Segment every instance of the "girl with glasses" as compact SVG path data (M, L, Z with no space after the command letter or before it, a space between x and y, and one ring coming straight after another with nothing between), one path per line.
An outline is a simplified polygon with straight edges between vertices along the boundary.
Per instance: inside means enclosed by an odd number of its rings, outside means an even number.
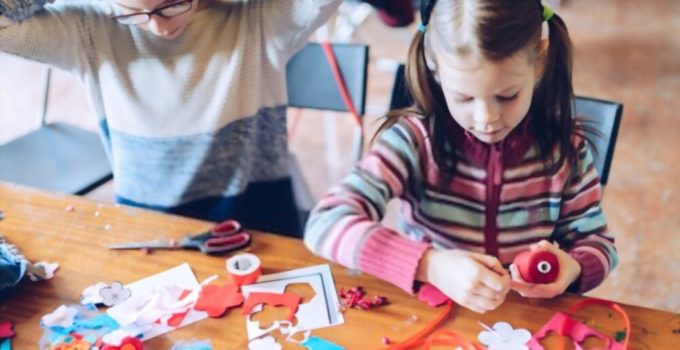
M0 0L0 51L45 63L74 73L83 81L90 97L113 168L117 202L215 221L231 218L241 220L245 227L286 234L299 234L300 229L293 197L289 172L286 126L285 68L287 60L306 43L307 39L338 7L340 0L252 0L239 2L211 0L118 0L92 1Z

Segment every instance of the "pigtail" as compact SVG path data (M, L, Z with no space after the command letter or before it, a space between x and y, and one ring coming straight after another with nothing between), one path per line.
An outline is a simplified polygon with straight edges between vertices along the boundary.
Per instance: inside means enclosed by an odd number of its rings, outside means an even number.
M572 142L572 136L577 130L576 123L573 117L574 97L572 82L572 54L571 41L565 23L557 14L553 14L548 20L549 36L549 45L542 79L537 87L531 108L533 117L532 123L534 136L536 134L541 157L549 161L555 145L560 148L561 160L573 165L577 158L577 151Z

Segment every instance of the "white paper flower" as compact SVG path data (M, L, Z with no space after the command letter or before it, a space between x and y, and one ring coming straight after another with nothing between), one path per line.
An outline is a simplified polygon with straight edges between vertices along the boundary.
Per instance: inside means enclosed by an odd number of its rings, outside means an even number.
M531 333L525 329L513 329L511 325L506 322L498 322L492 327L495 332L487 331L483 331L477 336L480 342L487 346L488 350L530 350L526 344L531 338Z
M103 282L98 283L88 287L81 293L80 301L82 305L89 304L98 304L103 302L103 298L100 294L100 289L107 287L107 284Z
M130 289L124 288L120 282L116 281L111 284L111 287L105 287L100 289L99 293L102 297L102 301L105 305L110 307L128 299L131 295Z
M274 338L270 336L266 336L265 338L255 339L249 343L249 350L281 350L282 346L276 342Z
M74 324L73 323L75 317L78 312L75 308L66 305L62 305L51 313L44 316L41 319L44 326L49 327L60 327L64 328L69 327Z

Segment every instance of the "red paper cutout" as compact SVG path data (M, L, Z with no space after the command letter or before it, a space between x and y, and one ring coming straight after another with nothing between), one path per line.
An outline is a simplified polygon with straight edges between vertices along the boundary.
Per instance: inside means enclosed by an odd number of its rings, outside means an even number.
M593 329L578 321L571 318L565 314L558 312L537 332L527 344L531 350L545 350L543 346L539 344L539 340L546 337L551 331L559 335L571 338L574 343L575 350L583 350L580 344L584 342L589 336L593 336L603 340L606 344L603 350L625 350L624 346L616 341L612 338Z
M529 283L542 284L553 283L558 277L560 268L558 259L553 253L546 251L526 251L516 256L513 262L517 267L523 280Z
M203 286L198 299L194 307L194 309L201 311L206 311L210 317L216 318L221 316L225 313L227 309L241 305L244 301L242 295L239 291L239 287L234 284L228 283L221 285L209 285Z
M3 321L5 322L0 322L0 339L10 338L10 337L14 336L13 325L12 323L8 321Z
M256 305L263 304L274 306L285 306L290 310L286 318L288 321L292 321L295 314L301 301L301 297L295 294L287 293L278 294L280 293L257 292L251 292L245 302L241 315L248 315L252 313L252 310Z
M445 304L445 303L451 299L436 287L430 284L424 284L420 289L418 296L418 300L425 302L429 305L435 307Z

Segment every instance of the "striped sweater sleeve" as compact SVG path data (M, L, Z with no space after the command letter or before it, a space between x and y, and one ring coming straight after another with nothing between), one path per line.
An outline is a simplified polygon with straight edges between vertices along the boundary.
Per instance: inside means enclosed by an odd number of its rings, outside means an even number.
M598 286L617 264L617 252L614 245L614 239L608 230L604 214L600 205L601 195L601 188L598 175L594 165L593 156L585 140L579 137L578 144L577 163L572 171L564 192L560 213L560 217L554 235L561 247L580 263L582 270L580 278L569 289L578 293L584 293Z
M305 231L305 245L316 254L351 268L357 269L388 281L411 293L419 261L429 246L424 243L414 241L380 224L387 202L392 198L401 196L420 170L416 139L413 135L414 128L401 122L391 127L384 132L379 140L365 157L339 185L331 189L321 200L312 212Z
M52 65L68 71L84 66L86 58L85 49L89 49L95 39L90 36L88 24L94 10L94 5L79 1L58 1L53 4L48 4L43 8L44 0L0 0L5 3L13 3L12 7L7 4L3 6L8 13L2 15L0 26L0 51L32 60Z

